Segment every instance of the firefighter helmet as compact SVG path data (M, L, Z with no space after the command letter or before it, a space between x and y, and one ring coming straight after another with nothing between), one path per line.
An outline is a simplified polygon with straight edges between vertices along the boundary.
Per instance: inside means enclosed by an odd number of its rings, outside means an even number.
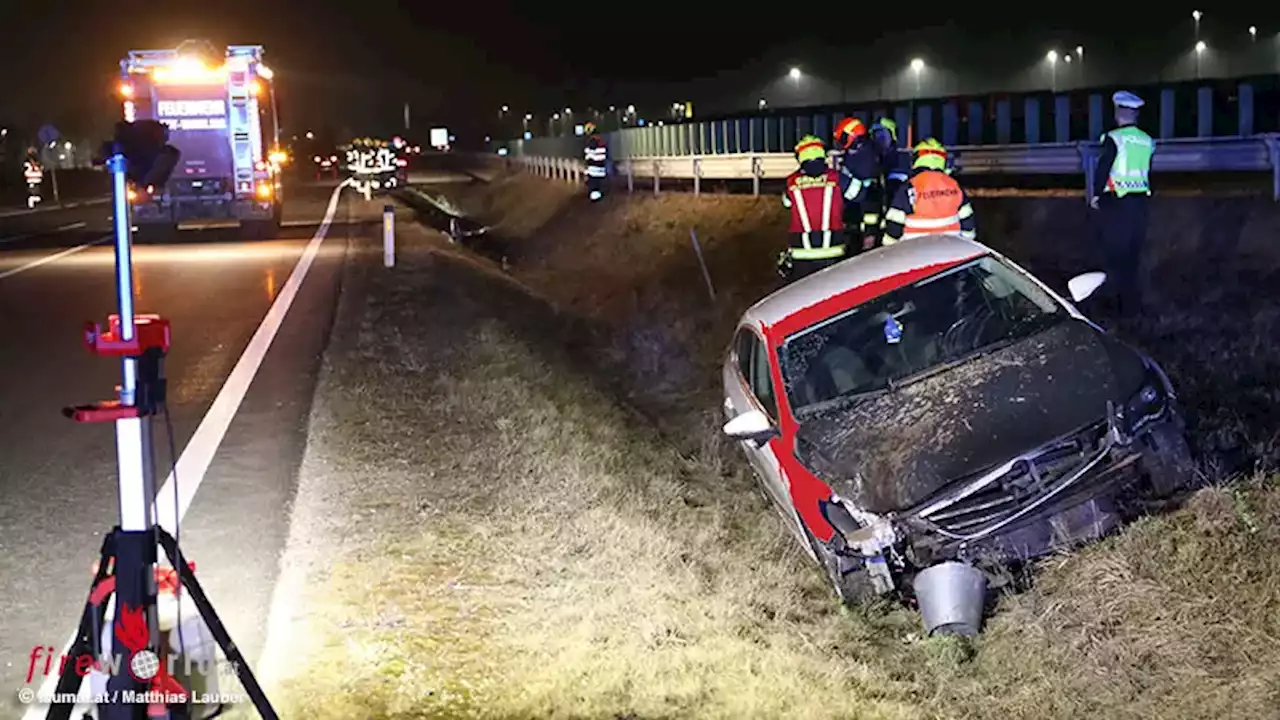
M945 171L947 158L946 148L935 138L930 137L919 143L913 150L914 157L913 168L918 168Z
M843 150L847 150L855 141L867 135L867 128L860 119L852 117L845 117L836 125L833 136L836 146Z
M804 163L810 160L826 158L826 150L824 144L818 137L811 134L807 134L801 138L795 147L795 155L799 163Z

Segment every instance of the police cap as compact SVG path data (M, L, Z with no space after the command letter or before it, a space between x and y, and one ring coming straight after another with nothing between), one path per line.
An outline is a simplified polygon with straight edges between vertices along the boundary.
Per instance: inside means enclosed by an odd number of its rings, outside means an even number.
M1142 107L1145 103L1139 96L1127 91L1118 91L1112 95L1112 100L1115 106L1123 108L1137 109Z

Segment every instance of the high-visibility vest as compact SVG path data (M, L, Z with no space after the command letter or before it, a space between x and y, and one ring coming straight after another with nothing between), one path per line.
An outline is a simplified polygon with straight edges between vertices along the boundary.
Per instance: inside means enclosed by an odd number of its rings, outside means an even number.
M786 190L783 196L783 205L791 210L791 232L799 237L802 247L792 247L791 258L799 260L814 260L835 258L845 256L846 249L842 239L836 244L837 233L843 230L843 197L839 185L839 173L832 168L819 176L809 176L798 171L787 177Z
M892 210L886 214L889 220L901 222L905 229L900 240L905 240L942 233L962 235L961 220L973 214L971 206L966 202L957 181L942 171L927 170L915 174L910 180L910 192L913 196L913 213L907 214Z
M1154 150L1154 141L1147 133L1134 126L1124 126L1103 134L1102 140L1109 138L1116 144L1117 152L1106 181L1105 192L1111 192L1118 198L1134 193L1150 194L1149 179L1150 164Z
M28 183L37 183L42 181L43 177L42 169L37 165L29 161L24 163L24 177Z
M607 177L607 146L597 138L592 138L584 149L584 159L586 163L586 173L588 177Z

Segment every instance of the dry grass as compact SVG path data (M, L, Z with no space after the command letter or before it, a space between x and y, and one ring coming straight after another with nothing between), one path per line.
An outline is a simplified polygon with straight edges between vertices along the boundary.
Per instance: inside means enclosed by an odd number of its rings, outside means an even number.
M280 685L285 717L846 718L1184 718L1280 716L1280 486L1263 479L1202 491L1185 511L1141 522L1116 538L1046 564L1033 591L1006 600L976 647L920 639L917 618L899 609L844 612L755 489L744 464L718 442L714 429L716 375L709 370L735 313L767 284L780 239L772 203L763 199L670 197L566 213L567 192L522 180L504 180L502 203L527 203L516 281L422 234L403 244L395 272L381 270L376 249L365 247L349 264L335 336L318 392L288 561L310 569L295 629L301 661ZM717 303L708 302L686 235L696 221L718 284ZM665 437L627 408L634 403L665 418ZM548 224L538 233L529 214L537 210Z

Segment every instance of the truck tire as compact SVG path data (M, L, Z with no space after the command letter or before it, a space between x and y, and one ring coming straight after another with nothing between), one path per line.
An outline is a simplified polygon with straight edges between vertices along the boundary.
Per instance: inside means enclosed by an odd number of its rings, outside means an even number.
M174 242L178 230L176 225L155 223L153 224L139 224L133 232L133 243L138 244L161 244Z
M240 231L242 239L247 240L266 240L273 239L278 235L280 227L277 220L266 220L242 221L240 227Z

